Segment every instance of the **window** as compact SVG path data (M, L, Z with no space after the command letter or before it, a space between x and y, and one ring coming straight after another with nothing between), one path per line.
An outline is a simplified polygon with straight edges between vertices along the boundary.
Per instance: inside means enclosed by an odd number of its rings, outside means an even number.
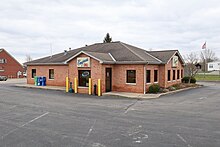
M180 70L177 70L177 79L180 79Z
M210 63L209 68L213 68L213 64L211 64Z
M176 77L176 73L174 69L173 71L173 79L174 81Z
M146 83L151 83L151 70L147 70L146 73Z
M181 70L181 78L183 78L183 70Z
M154 82L158 82L158 70L154 70Z
M169 81L171 81L171 77L170 79L171 74L171 70L168 70L167 79Z
M54 79L54 69L49 69L49 79Z
M4 68L0 66L0 72L4 72Z
M0 59L0 63L7 63L7 60L5 59Z
M136 70L127 70L127 78L126 83L136 83Z
M88 87L89 85L89 79L91 76L90 70L78 70L79 85L79 86Z
M33 79L36 75L36 69L32 69L32 77Z

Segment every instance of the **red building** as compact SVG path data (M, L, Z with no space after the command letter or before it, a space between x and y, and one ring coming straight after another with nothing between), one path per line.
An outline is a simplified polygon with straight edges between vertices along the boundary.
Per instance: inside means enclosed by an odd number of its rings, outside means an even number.
M7 76L9 78L19 78L23 77L23 66L13 57L4 49L0 49L0 76Z
M78 86L77 92L82 93L88 93L88 79L92 78L92 85L97 84L98 79L101 79L102 92L116 91L123 92L127 92L146 93L148 90L150 85L154 84L158 84L162 87L166 88L175 84L180 83L184 72L184 61L178 50L149 51L121 42L113 42L109 43L98 43L91 45L68 51L51 56L46 57L26 63L27 65L27 84L34 84L34 76L45 76L47 85L60 86L65 86L65 80L67 76L70 82ZM74 83L74 78L79 81Z

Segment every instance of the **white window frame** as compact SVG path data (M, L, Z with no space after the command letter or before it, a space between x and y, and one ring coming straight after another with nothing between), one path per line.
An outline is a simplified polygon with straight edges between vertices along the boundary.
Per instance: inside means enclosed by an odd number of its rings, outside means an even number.
M55 74L55 70L51 68L52 69L49 69L49 73L48 78L50 80L54 80L55 78ZM52 70L54 71L54 76L53 74L54 77L52 78L50 78L50 70Z
M126 69L125 73L126 77L125 75L126 79L125 77L125 83L128 85L136 85L137 81L137 70L135 69ZM133 70L135 71L135 83L127 83L127 71L130 71Z
M157 70L157 81L155 82L154 80L154 83L157 83L155 84L159 83L159 70L158 69L154 69L153 72L156 70Z
M153 70L149 69L146 69L146 83L147 85L152 84L151 77L151 72ZM148 84L147 79L147 70L149 70L150 72L150 82Z

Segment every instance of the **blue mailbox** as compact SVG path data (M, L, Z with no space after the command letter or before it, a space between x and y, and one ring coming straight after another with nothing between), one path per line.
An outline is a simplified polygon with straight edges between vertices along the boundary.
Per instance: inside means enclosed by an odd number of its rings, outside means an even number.
M46 77L42 77L42 86L46 86Z

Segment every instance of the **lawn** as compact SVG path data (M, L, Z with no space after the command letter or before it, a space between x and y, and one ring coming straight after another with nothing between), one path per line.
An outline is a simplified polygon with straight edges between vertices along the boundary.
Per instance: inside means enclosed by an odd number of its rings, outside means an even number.
M205 74L207 75L201 74L197 74L195 77L197 81L220 81L220 75L209 75Z

